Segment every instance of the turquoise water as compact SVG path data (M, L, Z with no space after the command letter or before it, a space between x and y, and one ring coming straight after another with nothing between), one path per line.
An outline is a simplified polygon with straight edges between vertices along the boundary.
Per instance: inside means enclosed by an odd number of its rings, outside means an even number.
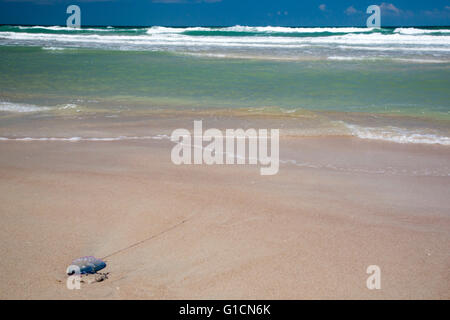
M0 47L0 96L4 99L27 99L28 104L38 99L41 104L49 105L100 99L110 100L113 108L115 99L129 107L157 106L233 108L275 106L290 109L378 112L441 116L447 116L449 112L450 90L450 64L408 64L389 61L382 62L364 61L354 62L321 60L317 61L274 61L196 57L170 53L134 51L110 51L90 49L47 50L37 47Z
M343 116L334 116L334 120L344 120L357 135L365 136L404 135L415 139L417 134L449 143L450 99L450 28L394 28L377 30L364 28L284 28L278 27L178 28L153 27L147 28L85 28L0 26L0 115L74 110L78 112L141 111L163 108L192 109L198 108L215 109L277 110L285 115L295 111L332 111ZM348 121L348 114L384 114L392 118L411 116L416 119L433 119L440 123L423 122L419 125L398 121L378 122L372 127L370 115L356 127ZM392 128L393 124L405 126Z

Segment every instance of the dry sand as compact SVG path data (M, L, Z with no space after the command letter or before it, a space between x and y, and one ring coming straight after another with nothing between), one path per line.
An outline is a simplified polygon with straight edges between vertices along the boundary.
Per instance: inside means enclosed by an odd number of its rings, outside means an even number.
M450 181L448 176L420 176L339 171L324 167L316 168L282 164L278 176L260 176L256 166L174 166L170 160L171 142L150 140L114 142L0 142L0 299L230 299L374 299L450 298ZM285 154L301 152L310 160L332 158L348 163L366 161L375 166L377 162L421 166L449 166L449 147L413 146L364 141L353 138L283 138L280 145ZM67 290L65 270L73 259L87 255L102 258L145 239L143 243L106 258L109 278L102 282L82 285L81 290ZM366 267L377 264L381 269L381 290L367 290Z

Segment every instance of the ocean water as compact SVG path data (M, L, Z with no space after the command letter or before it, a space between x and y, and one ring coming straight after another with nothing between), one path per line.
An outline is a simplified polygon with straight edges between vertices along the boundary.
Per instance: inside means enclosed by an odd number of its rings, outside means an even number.
M0 119L36 116L52 116L58 119L63 115L104 114L120 117L130 114L164 109L185 110L233 110L298 119L298 133L320 135L347 133L363 139L386 140L399 143L418 143L450 145L450 28L316 28L250 27L241 26L214 28L195 27L183 28L154 27L142 28L89 27L78 29L54 26L0 26ZM310 130L314 123L306 124L308 118L323 119L318 130Z

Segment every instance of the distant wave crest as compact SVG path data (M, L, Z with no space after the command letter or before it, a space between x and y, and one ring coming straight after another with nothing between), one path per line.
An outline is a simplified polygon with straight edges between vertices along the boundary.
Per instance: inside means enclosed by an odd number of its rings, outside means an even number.
M93 27L81 28L69 28L61 26L0 26L0 45L39 46L47 50L60 50L60 48L90 48L108 50L152 51L201 54L224 58L233 57L246 57L271 58L276 57L293 59L305 57L341 61L359 60L353 57L384 58L394 57L404 59L403 61L414 63L429 60L440 62L450 62L450 28L386 28L378 29L358 27L288 27L266 26L237 26L227 27L166 27L160 26L136 28ZM336 59L332 57L345 57Z

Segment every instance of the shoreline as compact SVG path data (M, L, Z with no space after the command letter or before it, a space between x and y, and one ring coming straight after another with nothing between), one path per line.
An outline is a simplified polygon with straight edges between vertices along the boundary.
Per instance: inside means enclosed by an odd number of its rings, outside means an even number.
M450 131L447 119L435 119L415 117L406 115L347 112L296 110L289 112L281 108L257 108L187 110L185 109L161 109L142 112L84 112L78 113L67 108L59 114L52 114L45 111L38 112L10 113L0 117L0 141L66 141L71 142L84 141L103 141L169 139L171 134L175 129L182 128L192 131L194 120L202 120L205 124L204 128L216 128L220 130L241 128L245 130L252 128L279 129L281 138L292 138L345 137L366 140L392 142L400 145L405 144L431 145L447 147L450 145Z

